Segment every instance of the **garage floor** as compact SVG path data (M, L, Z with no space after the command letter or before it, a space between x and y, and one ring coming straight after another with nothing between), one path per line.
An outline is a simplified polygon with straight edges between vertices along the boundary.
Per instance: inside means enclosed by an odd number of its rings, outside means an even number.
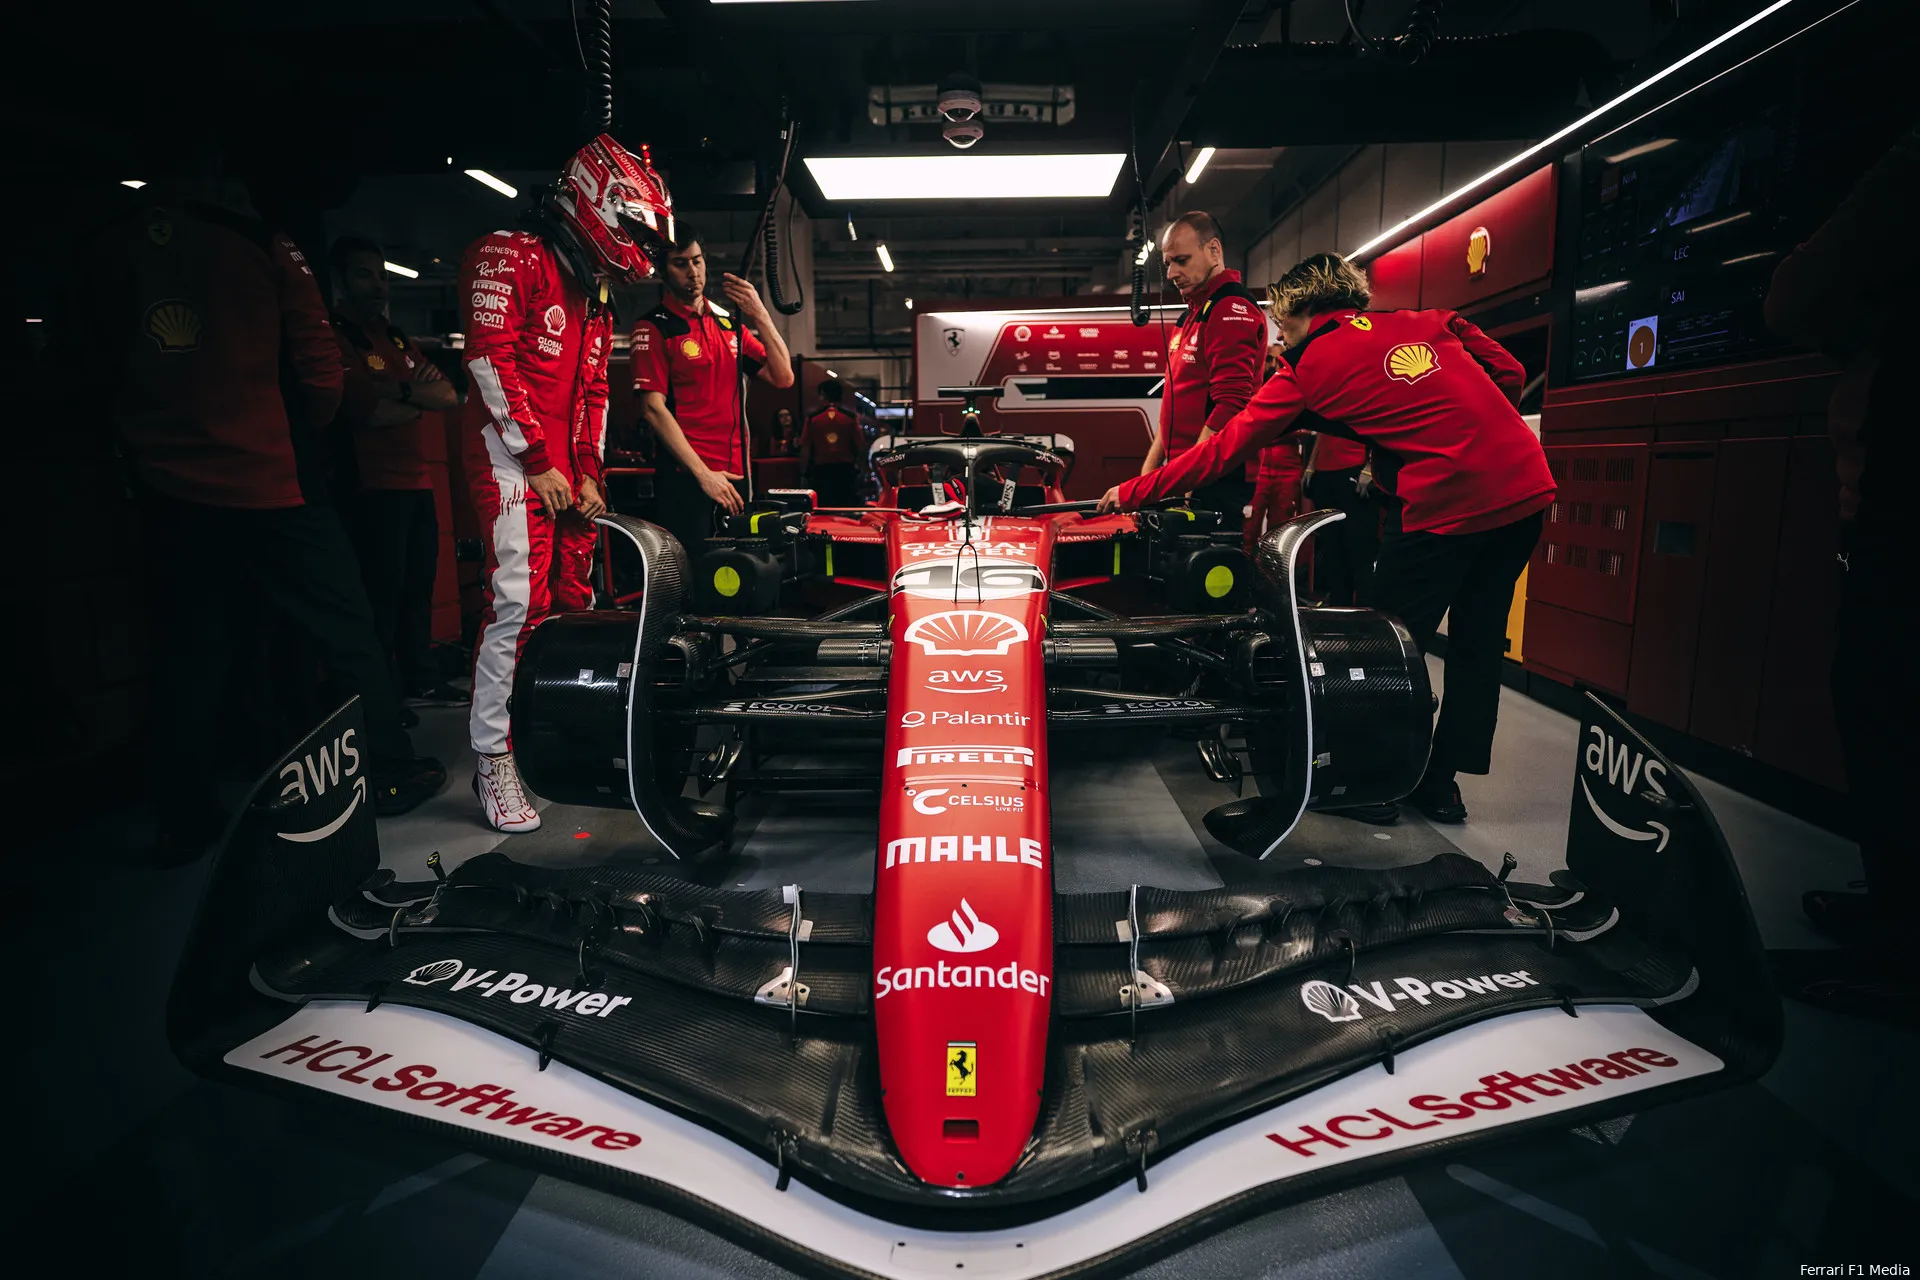
M464 1151L452 1143L196 1080L174 1063L161 1034L165 994L205 868L159 873L127 867L122 852L143 835L138 813L94 820L12 864L1 936L14 1034L6 1059L11 1116L1 1192L12 1239L58 1248L57 1274L484 1278L788 1276L787 1270L660 1211ZM1796 1276L1802 1264L1920 1264L1913 1221L1920 1206L1920 1127L1910 1097L1919 1034L1787 1004L1787 1047L1762 1083L1599 1125L1481 1150L1264 1214L1142 1269L1151 1278ZM1205 836L1199 816L1228 795L1202 773L1190 744L1167 740L1149 760L1053 762L1058 884L1065 891L1148 883L1197 888L1262 873ZM1311 814L1285 856L1390 866L1456 847L1494 866L1511 849L1529 881L1559 865L1575 749L1575 722L1506 690L1493 775L1464 781L1472 821L1441 832L1410 815L1388 830ZM746 813L736 855L702 875L716 883L863 890L871 885L872 816L844 803L775 801ZM1797 913L1799 890L1859 875L1850 843L1702 780L1741 867L1768 947L1819 946ZM455 780L436 801L379 829L386 862L413 877L436 848L450 865L502 843L480 824L469 792L463 709L427 709L416 739L448 760ZM527 861L588 861L640 850L637 824L612 811L549 809L544 831L508 842Z

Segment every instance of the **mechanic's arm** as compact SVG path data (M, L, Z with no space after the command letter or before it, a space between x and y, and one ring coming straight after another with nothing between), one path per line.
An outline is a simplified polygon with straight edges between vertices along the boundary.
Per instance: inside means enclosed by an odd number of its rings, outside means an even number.
M728 273L723 275L722 286L726 296L756 332L742 332L742 356L759 364L756 374L763 381L776 388L783 389L792 387L795 380L790 352L754 286L741 278Z
M730 514L740 514L745 504L730 482L744 478L736 474L714 471L697 455L667 404L663 393L656 391L641 391L640 396L642 418L676 461L694 477L708 498L721 506Z
M1455 314L1450 314L1446 325L1516 409L1527 379L1523 366L1503 345L1487 335L1471 322Z
M1209 368L1208 399L1213 405L1197 441L1205 441L1222 430L1249 403L1259 382L1264 363L1267 331L1265 318L1250 301L1236 296L1224 299L1212 312L1202 326L1202 344Z
M412 380L404 384L412 389L403 395L400 381L378 384L378 395L383 400L391 400L419 411L448 411L458 408L458 395L449 379L430 361L421 355Z
M516 346L529 318L525 307L520 255L507 233L497 233L480 242L462 273L467 287L461 292L470 298L463 355L472 385L480 396L495 430L526 476L528 485L550 517L572 506L572 487L550 459L548 437L518 374ZM552 443L557 447L566 444L564 438Z
M340 345L330 323L310 266L291 240L283 234L274 235L270 249L280 273L280 310L284 347L294 375L287 405L296 420L315 427L331 421L342 400L344 376Z
M1145 475L1163 465L1165 461L1166 449L1165 423L1156 426L1151 444L1141 466L1140 475Z
M1109 490L1100 500L1099 511L1134 510L1147 503L1203 486L1229 474L1265 446L1288 432L1305 407L1305 399L1291 369L1283 368L1257 391L1248 405L1219 432L1184 452L1175 461Z

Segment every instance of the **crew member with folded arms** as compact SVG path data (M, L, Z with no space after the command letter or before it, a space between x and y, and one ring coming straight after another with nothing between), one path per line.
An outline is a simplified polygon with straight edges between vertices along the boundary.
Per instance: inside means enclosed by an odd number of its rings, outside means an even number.
M1287 361L1222 430L1157 469L1109 490L1099 502L1102 511L1131 510L1233 474L1266 445L1298 429L1348 436L1370 447L1376 479L1395 499L1376 571L1373 604L1404 621L1424 653L1444 616L1450 617L1445 694L1425 776L1406 801L1437 822L1465 821L1456 773L1488 773L1497 715L1506 620L1514 587L1538 540L1555 488L1542 447L1515 408L1525 378L1519 361L1472 323L1447 310L1368 311L1371 290L1363 273L1336 254L1316 254L1294 267L1270 290L1273 312L1287 343ZM1392 822L1399 814L1395 805L1346 810L1365 821Z

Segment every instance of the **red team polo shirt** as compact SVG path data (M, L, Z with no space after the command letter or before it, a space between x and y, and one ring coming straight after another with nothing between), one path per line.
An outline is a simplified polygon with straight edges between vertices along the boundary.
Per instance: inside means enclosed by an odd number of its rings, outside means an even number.
M764 345L732 316L709 302L698 314L668 296L659 307L641 318L632 330L631 356L636 393L661 392L693 450L709 468L734 474L745 474L740 427L740 361L744 358L749 377L767 360Z
M444 376L407 334L385 321L367 327L336 313L331 322L340 344L345 383L342 411L352 434L361 488L388 490L423 490L433 488L429 458L434 455L430 442L435 435L445 436L443 414L424 410L411 422L376 428L370 422L382 383L444 381Z
M1318 442L1313 456L1315 469L1319 472L1328 472L1363 467L1367 460L1367 450L1365 444L1344 437L1328 434L1318 436Z
M829 405L817 411L809 417L805 430L811 461L816 464L851 464L854 460L853 447L857 431L856 418L841 406Z
M1224 270L1207 282L1199 294L1190 300L1168 351L1168 373L1161 404L1159 428L1165 442L1168 462L1193 445L1204 428L1217 432L1246 405L1259 382L1267 346L1267 323L1236 271ZM1250 479L1254 469L1250 463L1247 472Z
M1445 310L1360 312L1343 310L1315 317L1314 329L1226 428L1159 469L1120 485L1121 505L1130 508L1202 485L1290 430L1312 430L1357 438L1374 450L1376 477L1402 503L1402 526L1407 532L1466 533L1497 528L1548 507L1556 489L1540 443L1514 408L1524 381L1523 367L1502 346L1459 315Z

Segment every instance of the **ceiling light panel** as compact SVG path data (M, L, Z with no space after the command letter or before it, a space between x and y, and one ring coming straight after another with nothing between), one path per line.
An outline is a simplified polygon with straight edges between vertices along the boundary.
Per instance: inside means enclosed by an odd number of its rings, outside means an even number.
M1050 155L980 155L841 157L808 158L805 162L826 200L838 201L982 199L1102 198L1112 192L1125 156L1119 153Z

